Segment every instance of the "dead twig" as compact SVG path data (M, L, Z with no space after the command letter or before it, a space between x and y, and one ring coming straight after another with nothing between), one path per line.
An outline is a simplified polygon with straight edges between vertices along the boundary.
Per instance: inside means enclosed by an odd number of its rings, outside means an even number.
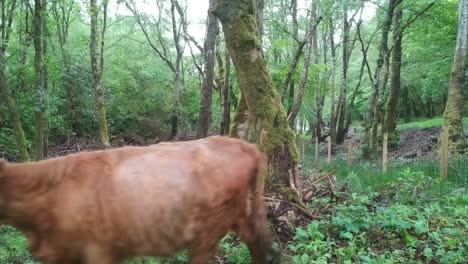
M294 166L294 168L289 170L288 169L289 178L289 182L291 189L293 189L297 194L299 199L302 197L300 192L298 188L297 187L297 177L298 171L297 166Z
M284 250L283 246L276 232L275 228L271 228L273 235L279 246L282 252Z
M336 169L332 171L327 173L316 180L315 180L310 184L311 186L304 190L303 191L304 193L308 192L314 188L316 188L315 185L317 183L332 175L336 172Z
M302 205L297 204L290 201L278 199L276 198L264 197L265 200L269 201L282 202L286 202L292 205L298 209L307 216L311 219L314 220L319 220L323 219L321 217L312 215L306 208Z
M332 175L328 175L328 179L330 184L330 186L332 190L332 192L335 188L335 187L332 181L330 176Z

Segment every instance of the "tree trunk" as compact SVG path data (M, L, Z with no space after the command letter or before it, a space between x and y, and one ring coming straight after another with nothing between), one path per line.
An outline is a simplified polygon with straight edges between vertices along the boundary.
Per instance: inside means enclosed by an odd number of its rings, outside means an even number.
M230 124L230 70L231 66L229 53L226 49L225 55L225 59L224 80L223 84L221 88L222 106L222 116L220 128L220 134L223 135L227 135L229 134Z
M262 42L262 38L264 34L264 0L255 0L256 6L256 19L257 23L258 31L260 42Z
M388 36L390 31L394 9L395 9L397 0L388 0L388 7L386 11L386 16L382 26L382 36L380 41L379 50L379 54L375 71L372 80L371 95L369 99L369 103L367 116L365 120L364 130L365 128L364 139L367 143L368 149L367 151L373 151L375 147L372 143L371 135L370 135L372 126L374 121L374 117L377 101L379 94L379 88L381 76L381 72L384 65L385 56L388 54Z
M180 43L182 31L179 29L183 28L185 32L186 24L184 11L177 1L178 0L171 0L169 13L170 13L172 37L173 43L170 44L175 47L176 53L176 57L175 61L171 58L169 50L173 47L170 47L163 42L160 37L157 44L151 39L150 34L141 18L142 16L137 10L133 1L124 1L127 8L132 12L148 43L158 56L162 59L172 72L174 89L174 107L171 119L171 128L170 139L174 140L177 136L179 123L182 121L181 100L181 92L183 83L182 66L182 61L184 50ZM164 35L162 23L163 19L158 19L155 25L159 35ZM164 10L162 1L158 1L157 4L159 14L166 14L166 10ZM179 16L179 21L177 21L176 12Z
M13 128L15 139L16 146L18 150L19 154L19 160L23 162L29 160L29 157L27 148L27 144L24 132L16 104L11 92L11 90L5 76L4 58L3 51L0 50L0 88L3 95L7 104L10 114L10 118Z
M247 104L241 90L240 89L239 94L236 106L236 110L234 118L232 127L230 129L230 136L242 138L248 141L249 137L250 121L250 116L249 112L247 108ZM263 16L264 0L254 0L255 8L255 17L256 33L258 37L259 45L260 49L262 49L263 25Z
M302 104L302 100L305 92L305 88L306 88L309 75L309 67L311 55L313 48L313 41L314 33L317 27L320 20L317 17L316 11L317 7L317 2L318 1L314 0L311 5L311 9L312 15L311 15L307 37L306 49L304 54L304 58L302 71L301 78L299 85L296 99L294 103L288 116L288 120L291 127L294 127L295 120Z
M73 86L73 80L70 79L71 74L69 53L66 46L68 39L69 28L71 23L70 17L73 9L72 0L66 1L53 1L51 7L51 12L54 18L54 23L56 26L56 34L62 57L62 66L61 81L65 95L67 109L65 117L67 121L70 125L73 132L79 136L84 136L84 129L80 122L81 118L78 113L80 108L77 102L77 97L75 94L75 90Z
M294 104L295 92L294 82L290 82L289 84L289 88L287 104L288 108L287 109L287 114L289 115L291 112L292 108Z
M28 161L29 158L26 139L16 104L12 94L11 87L6 78L5 53L8 46L10 35L17 6L16 1L11 1L9 7L2 1L0 24L2 25L0 28L0 93L4 98L10 113L10 121L13 128L16 146L18 150L20 161ZM20 61L25 60L27 55L22 50L20 56ZM22 73L24 68L22 68L18 75L18 80L24 80L24 77Z
M181 108L182 104L181 103L181 86L182 88L181 82L180 63L179 59L176 59L176 71L174 74L174 81L175 103L175 108L173 114L172 120L171 135L171 139L175 140L177 137L179 130L179 122L181 122L181 115L182 117Z
M176 9L180 19L179 23L183 25L186 23L183 12L178 3L177 0L171 0L171 12L172 34L175 47L176 51L176 58L174 67L173 72L174 78L175 100L175 111L173 116L173 120L171 132L171 139L175 139L177 138L179 122L183 121L182 120L182 107L181 96L183 79L182 70L182 62L183 54L184 50L180 43L181 39L180 33L178 29L178 25L176 17Z
M317 85L315 89L315 109L316 107L315 116L315 128L316 136L320 138L321 138L322 129L322 120L321 115L322 115L321 111L322 107L321 101L322 103L322 83L321 78L323 77L318 77L318 80ZM317 65L319 64L318 40L318 38L317 30L313 31L312 41L314 57L314 64ZM324 65L326 65L326 38L324 38ZM315 14L312 15L316 17L317 17L318 11L317 7L313 11L315 10Z
M371 131L371 146L377 147L383 138L384 129L383 125L384 121L384 108L387 98L388 100L387 86L390 73L390 59L391 51L388 51L384 58L384 68L381 72L378 90L379 91L373 112L373 121ZM379 126L381 127L379 135Z
M291 13L293 24L293 36L296 40L297 44L296 50L293 57L287 74L280 89L280 97L282 102L284 98L289 87L289 96L293 95L294 100L294 84L292 81L293 74L295 73L299 60L303 52L303 49L305 45L307 40L301 41L298 40L298 33L299 31L297 17L297 0L291 0ZM292 106L292 103L288 105L288 115ZM291 99L291 97L288 98Z
M108 134L107 125L105 105L104 90L101 83L102 72L102 68L99 67L103 65L102 57L103 58L101 53L101 61L102 62L98 63L99 54L98 56L98 20L99 8L97 5L97 0L91 0L90 3L91 30L90 37L90 41L89 48L90 46L91 68L94 81L94 85L96 100L96 107L99 126L100 141L104 148L110 148L109 138ZM104 10L104 24L102 30L104 32L106 25L106 10ZM104 40L101 38L101 45L104 45Z
M389 96L387 101L386 112L383 127L384 133L391 137L395 130L396 126L397 108L401 83L401 71L402 49L402 41L403 35L401 22L403 14L401 4L396 8L393 20L393 48L391 56L392 61L391 66L391 83Z
M219 31L217 19L212 12L216 5L216 0L210 0L207 21L207 27L204 48L204 71L200 107L197 129L197 138L202 138L207 136L209 127L211 120L212 92L213 90L214 76L215 52L216 40Z
M226 43L236 69L239 86L246 108L238 106L238 111L246 110L252 127L249 137L252 141L257 143L259 147L267 156L270 170L270 181L283 184L288 184L288 177L290 170L294 175L297 171L298 153L294 138L294 133L288 124L285 112L281 104L280 99L274 89L264 58L255 18L255 4L253 0L220 0L215 13L222 22ZM237 127L233 127L234 132L239 129Z
M345 131L349 131L348 130L352 122L352 114L356 97L358 93L362 83L362 78L364 74L364 70L366 62L364 56L362 57L364 57L362 61L359 73L358 82L352 93L349 105L349 109L347 112L345 124ZM363 51L367 53L367 48Z
M336 144L341 144L343 141L346 133L345 128L346 104L347 90L347 77L349 58L349 41L350 27L347 14L348 11L347 4L344 4L343 11L343 30L342 53L342 59L343 63L342 72L342 78L341 89L338 101L337 123L336 140Z
M242 90L240 90L237 102L235 114L234 115L233 124L230 128L229 136L239 138L246 140L249 140L250 116L250 114L246 104Z
M336 144L336 124L335 101L335 94L336 72L337 64L336 53L336 49L334 41L334 28L333 21L330 17L329 22L330 29L329 30L329 37L331 54L332 62L332 66L330 74L330 121L329 125L330 131L330 138L332 146Z
M454 148L462 148L465 144L464 140L463 119L463 106L464 102L463 97L463 86L465 82L467 68L468 32L468 0L460 0L459 5L459 16L457 40L454 59L450 75L448 96L443 117L444 122L443 125L443 132L448 132L449 136L450 146Z
M42 30L43 8L41 0L35 0L34 9L33 41L35 53L34 60L35 82L36 93L34 114L35 118L35 160L42 160L44 152L44 130L45 98L45 92L43 84L42 45Z
M47 0L42 0L43 10L43 21L42 25L43 29L43 57L46 61L43 64L43 88L45 92L44 94L45 96L44 100L46 105L48 101L48 81L49 79L47 57L48 55L48 40L49 36L47 18L48 18L47 13L48 13L47 6L48 3ZM44 116L44 135L43 152L43 156L48 158L49 148L50 120L50 113L48 108L46 106Z
M288 88L291 89L291 85L294 86L294 84L292 84L292 78L295 72L300 58L303 52L303 48L305 45L306 41L301 41L303 42L298 43L298 45L295 52L287 74L285 79L281 87L280 94L282 101L284 97Z

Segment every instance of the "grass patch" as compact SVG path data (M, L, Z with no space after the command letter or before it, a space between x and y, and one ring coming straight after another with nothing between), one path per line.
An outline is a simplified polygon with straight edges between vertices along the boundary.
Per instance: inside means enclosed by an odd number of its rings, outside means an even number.
M407 123L399 124L397 126L397 130L412 129L420 129L437 128L441 128L443 124L443 119L444 118L440 117L439 118L427 119L419 120ZM464 117L463 121L464 125L464 129L468 127L468 117Z
M38 263L33 260L31 256L27 250L27 245L26 238L19 232L15 229L9 226L0 226L0 263L20 263L27 264Z

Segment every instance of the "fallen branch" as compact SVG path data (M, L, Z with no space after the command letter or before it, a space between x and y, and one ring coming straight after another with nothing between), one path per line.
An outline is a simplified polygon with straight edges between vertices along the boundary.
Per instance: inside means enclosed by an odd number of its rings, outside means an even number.
M304 190L302 191L305 193L306 193L313 189L313 188L317 188L314 185L319 182L332 175L336 172L336 169L332 171L327 173L316 180L315 180L310 184L311 186Z
M335 187L330 177L330 176L329 174L328 178L330 185L332 193L333 192L334 192Z
M279 238L274 227L271 228L271 229L274 237L278 244L281 250L284 250L283 246L280 239Z
M291 189L293 189L296 193L298 195L298 199L300 199L302 197L300 192L298 188L297 187L297 183L298 167L296 166L293 167L295 168L288 170L289 178L289 182Z
M265 200L269 201L282 202L286 202L292 205L298 209L307 216L311 219L314 220L319 220L323 219L321 217L312 215L304 206L294 203L290 201L278 199L276 198L264 197Z

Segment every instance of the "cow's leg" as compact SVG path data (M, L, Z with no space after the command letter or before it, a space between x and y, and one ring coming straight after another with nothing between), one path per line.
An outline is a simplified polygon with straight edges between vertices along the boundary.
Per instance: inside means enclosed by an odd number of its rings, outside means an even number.
M188 264L206 264L215 256L217 249L217 240L210 240L206 241L202 240L198 240L196 241L200 241L198 245L193 246L190 251L190 255L189 259Z
M241 217L235 230L241 239L243 241L247 244L253 264L259 264L276 263L279 261L276 256L270 254L276 253L271 250L271 245L269 239L265 235L265 230L257 230L255 227L255 223L249 219L245 217ZM269 258L274 258L270 261Z

